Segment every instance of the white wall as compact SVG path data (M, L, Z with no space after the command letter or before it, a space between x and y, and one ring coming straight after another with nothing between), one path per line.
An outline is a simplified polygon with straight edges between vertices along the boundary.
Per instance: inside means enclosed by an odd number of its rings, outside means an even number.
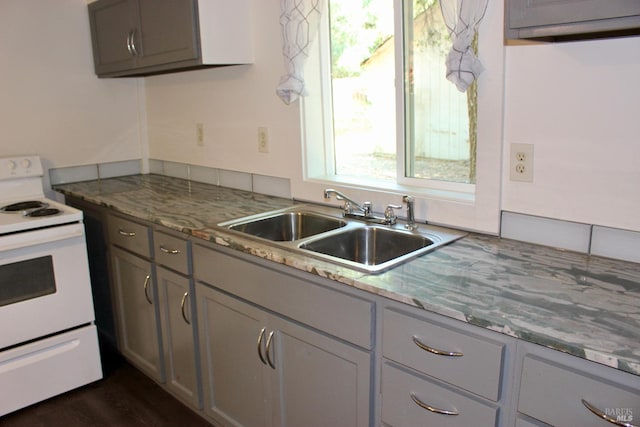
M640 231L640 36L627 38L566 43L508 46L506 52L506 66L504 156L508 160L510 143L534 143L534 183L510 182L505 167L502 209L518 212Z
M287 178L301 176L301 151L298 103L287 107L277 96L275 90L281 75L285 72L282 56L280 24L280 4L279 0L255 0L253 4L253 22L255 46L255 62L251 65L231 66L149 77L145 79L150 158L168 160ZM258 152L257 127L267 127L269 136L269 154ZM196 123L203 123L205 140L203 148L196 145Z
M94 73L86 0L0 0L0 157L25 154L40 154L46 168L141 158L146 148L141 133L145 130L140 125L138 79L98 79Z

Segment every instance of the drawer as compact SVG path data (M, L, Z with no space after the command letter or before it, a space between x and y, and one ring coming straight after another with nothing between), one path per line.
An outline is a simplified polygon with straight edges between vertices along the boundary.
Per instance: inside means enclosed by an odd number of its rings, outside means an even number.
M374 308L373 302L344 293L269 268L195 244L193 250L193 263L194 275L197 280L203 282L290 318L370 350L373 346L372 328ZM279 267L285 269L289 267Z
M130 251L148 258L151 258L150 243L150 229L148 226L119 217L110 215L108 219L108 230L110 243Z
M640 377L610 369L612 376L629 378L624 384L611 378L595 376L592 371L584 372L533 356L529 355L524 358L518 405L518 411L557 427L604 427L613 425L598 417L583 404L583 400L591 404L593 408L616 420L627 422L636 425L640 414ZM594 363L588 362L596 368L605 368ZM577 363L583 361L576 358ZM636 383L637 387L629 386Z
M189 241L162 232L154 231L153 235L154 249L154 255L156 264L164 266L181 273L189 275L191 271L189 264Z
M442 383L387 362L383 365L381 386L382 394L382 421L390 426L399 427L432 426L436 427L461 426L495 426L497 421L498 407L491 402ZM458 415L439 413L435 411L451 411Z
M477 336L462 330L452 329L406 313L386 308L383 314L383 356L387 358L439 379L495 401L499 400L502 365L505 345L481 336ZM455 353L456 355L443 354L445 353Z

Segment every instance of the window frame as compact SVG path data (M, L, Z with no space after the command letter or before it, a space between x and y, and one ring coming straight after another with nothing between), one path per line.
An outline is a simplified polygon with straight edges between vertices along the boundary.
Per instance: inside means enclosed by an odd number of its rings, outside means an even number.
M499 233L502 154L504 71L504 52L502 28L503 4L499 2L490 2L479 32L479 57L486 69L478 79L478 144L476 154L476 184L456 183L405 177L405 112L404 81L396 85L396 107L397 177L396 182L359 178L346 179L335 175L333 156L333 131L331 121L331 104L329 30L328 2L325 2L318 33L305 68L305 84L310 94L300 101L300 117L302 140L302 168L300 180L292 179L292 193L294 198L326 203L321 197L322 189L330 186L338 188L357 199L371 201L376 212L382 212L387 204L400 204L402 194L412 194L416 200L416 218L433 223L494 234ZM404 79L403 34L404 0L394 0L396 80Z

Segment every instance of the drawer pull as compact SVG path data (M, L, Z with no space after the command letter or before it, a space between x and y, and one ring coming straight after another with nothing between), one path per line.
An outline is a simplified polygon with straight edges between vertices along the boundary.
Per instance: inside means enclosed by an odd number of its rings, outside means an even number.
M619 426L626 427L635 427L633 424L622 421L618 421L618 420L608 415L597 408L584 399L581 399L582 404L590 411L597 416L612 424Z
M433 354L445 356L455 357L459 357L463 356L463 353L457 352L451 352L437 349L430 347L419 341L419 339L415 336L412 337L414 343L421 349L431 353Z
M160 249L163 253L172 254L178 254L182 252L178 249L168 249L162 245L161 244Z
M153 303L148 293L148 287L150 280L150 275L148 275L145 277L144 284L144 288L143 286L144 291L144 295L146 299L149 304L153 305Z
M419 406L424 409L434 413L445 415L450 415L452 416L459 415L459 412L440 409L432 406L428 405L420 400L414 393L410 394L412 400Z
M266 329L266 327L263 327L260 331L257 341L257 351L260 359L262 363L266 365L267 364L261 350L262 348L262 343Z
M189 295L189 293L188 291L184 293L181 300L181 313L183 318L187 325L190 325L191 323L189 319L188 319L186 315L185 308L186 302Z
M136 236L136 233L134 232L126 231L120 228L119 230L118 228L118 233L122 236L128 237L132 237Z

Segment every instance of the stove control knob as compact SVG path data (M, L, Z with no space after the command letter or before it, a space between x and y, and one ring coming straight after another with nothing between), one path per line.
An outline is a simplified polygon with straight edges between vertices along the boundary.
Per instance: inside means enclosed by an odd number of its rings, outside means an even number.
M25 169L27 169L31 167L32 163L30 159L26 158L21 161L21 166Z
M13 160L9 160L7 163L7 165L8 169L12 171L16 169L17 165L15 161Z

